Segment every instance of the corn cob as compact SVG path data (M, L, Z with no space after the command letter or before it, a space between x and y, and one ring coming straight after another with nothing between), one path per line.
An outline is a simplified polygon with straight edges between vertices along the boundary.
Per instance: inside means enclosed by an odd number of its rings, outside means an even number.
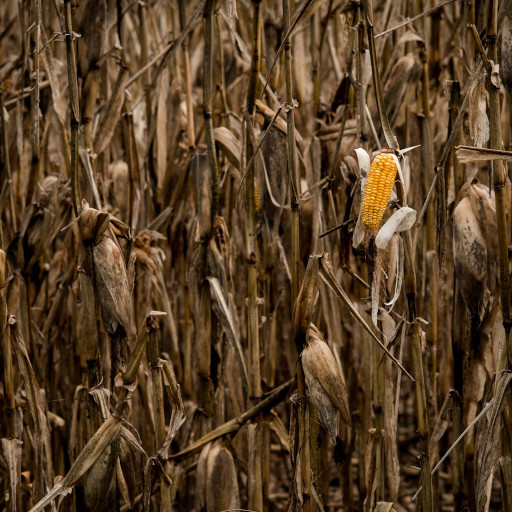
M362 207L362 223L368 228L372 230L378 229L390 198L397 171L397 166L394 156L390 153L381 153L375 157L371 165L366 184Z

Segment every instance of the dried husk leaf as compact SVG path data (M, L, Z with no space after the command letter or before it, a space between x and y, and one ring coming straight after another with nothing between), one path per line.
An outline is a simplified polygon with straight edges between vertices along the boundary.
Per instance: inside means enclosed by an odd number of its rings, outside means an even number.
M126 505L132 508L131 499L127 482L125 477L123 471L120 460L120 458L117 458L116 467L116 477L117 485L119 492L123 499Z
M335 420L327 419L324 424L322 415L331 413L330 407L325 405L324 400L316 402L321 395L321 390L323 390L326 399L331 401L334 406L340 413L344 421L350 426L351 420L349 411L347 390L339 371L336 361L327 343L320 336L320 334L313 325L308 336L308 342L301 355L304 371L308 388L310 383L314 391L311 397L314 405L318 412L321 423L322 423L328 432L332 431L335 424ZM315 406L318 402L318 408Z
M4 457L7 468L9 491L8 508L5 509L11 512L17 512L18 492L18 487L20 483L21 473L21 458L22 452L21 448L23 444L19 439L7 439L3 438L1 441L3 457Z
M286 136L279 130L272 127L266 135L261 144L261 148L272 196L278 204L282 205L286 203L289 192L289 188L290 182L287 161ZM282 208L275 205L270 196L268 187L263 187L262 200L262 212L267 226L270 232L270 240L273 241L278 238L282 212Z
M482 74L480 86L476 86L470 93L470 101L468 109L469 121L470 135L476 147L481 147L486 143L489 138L489 120L487 116L486 108L487 104L486 100L485 91L483 84L483 76Z
M222 512L226 510L233 510L240 507L240 502L236 468L233 457L227 448L224 447L222 441L216 441L212 446L208 453L206 473L206 512Z
M79 3L81 10L77 13L77 17L81 12L81 17L76 29L81 36L77 41L77 57L78 69L80 76L85 77L91 69L95 67L103 53L107 35L107 4L106 0L87 0Z
M207 500L206 496L207 490L207 462L209 453L212 447L212 443L208 443L201 451L199 458L198 458L195 476L196 487L195 498L195 508L200 512L206 512L206 506Z
M328 396L320 383L316 378L310 376L306 378L308 388L308 392L310 400L317 412L320 423L329 436L332 444L334 444L339 432L339 414L337 408Z
M232 131L225 127L218 127L214 129L214 138L216 143L231 163L236 169L240 169L240 155L241 151L240 146L240 142L236 135Z
M55 484L51 491L32 508L29 512L38 512L43 510L52 503L55 499L61 495L69 493L73 487L81 477L85 475L95 462L111 444L114 439L118 436L121 426L120 418L112 415L98 430L89 441L77 458L71 467L65 478Z
M500 438L500 435L503 425L502 411L509 408L510 401L510 383L512 380L512 372L508 371L504 371L499 376L493 405L489 413L489 420L484 431L484 435L482 435L475 446L478 462L476 484L477 511L480 512L487 510L486 504L487 498L487 487L489 479L497 464L501 449L500 443L495 441Z
M83 349L80 352L81 362L84 367L88 361L91 361L97 358L99 352L98 331L96 323L96 300L93 282L91 277L81 265L78 269L79 301L81 305L83 322L82 323L82 338L81 340Z
M456 207L453 214L455 273L459 281L462 296L467 307L472 315L481 319L488 304L486 304L489 293L493 295L496 289L496 275L497 233L494 212L494 207L487 193L482 191L473 184L466 188L465 195Z
M80 215L77 219L78 224L82 241L86 245L94 244L96 240L100 239L104 232L108 229L109 225L110 215L106 212L102 212L89 206L88 202L84 199L82 202L82 211Z
M182 412L184 414L185 410L181 394L181 388L176 376L173 366L171 362L167 360L161 360L163 371L163 375L165 380L166 388L169 392L169 397L173 408Z
M378 249L386 249L387 246L394 234L411 229L416 220L417 211L409 207L402 207L393 213L379 231L375 239L375 244Z
M37 479L43 479L45 475L48 480L53 480L53 470L49 429L47 419L45 413L44 400L27 352L27 350L16 320L15 316L8 316L8 326L11 345L18 370L23 380L27 395L28 408L32 423L31 427L32 431L32 442L36 456L36 468L41 473L37 475Z
M510 95L512 95L512 19L508 16L503 19L501 38L501 44L500 48L501 52L500 59L500 73L503 85Z
M174 352L173 356L179 352L177 327L165 281L164 274L164 269L165 255L163 250L155 246L157 241L163 237L157 232L148 230L144 230L137 235L134 248L137 264L142 265L147 271L147 277L151 280L152 288L156 288L162 309L167 313L165 321L171 338L172 348ZM154 304L155 299L151 294L150 298ZM131 284L130 277L128 282ZM129 272L127 268L128 277Z
M186 418L183 410L175 409L172 412L168 430L167 431L166 438L162 446L159 450L159 455L164 459L168 459L170 450L171 444L175 437L177 432L186 420Z
M169 86L169 71L166 67L158 77L157 88L156 126L155 136L156 148L156 170L158 197L162 197L164 180L167 167L168 147L168 132L167 117Z
M500 159L505 160L512 160L512 152L488 148L480 148L468 146L456 146L456 154L459 162L464 164L485 161L491 161Z
M121 330L124 335L132 336L132 323L131 310L132 306L130 289L127 277L124 259L118 244L108 236L103 236L99 243L93 247L93 253L97 293L104 326L109 335L113 336Z
M392 502L377 502L374 512L396 512L396 508Z
M197 210L196 242L199 242L208 238L211 234L213 225L212 210L213 199L212 194L211 172L207 153L202 153L194 156L191 161L191 168L193 169L196 194Z
M413 93L421 73L421 66L417 58L412 54L407 54L399 59L393 67L386 81L383 92L384 96L384 101L391 125L394 126L398 119L401 112L408 104L412 94Z
M119 160L109 165L108 169L110 178L112 182L111 202L119 209L119 218L128 218L129 208L129 178L130 180L128 164L123 160Z
M125 96L125 87L128 77L128 70L124 67L120 67L118 77L113 89L112 95L104 111L97 130L94 136L93 148L96 154L100 154L107 146L111 141L117 123L120 118L121 110Z
M119 447L120 429L110 442L105 448L101 454L96 460L87 473L85 477L84 489L85 501L90 510L95 511L107 510L115 507L116 480L115 478Z
M239 338L232 316L225 299L218 279L214 277L207 277L208 281L210 285L210 289L212 301L212 306L220 322L228 340L233 346L237 355L242 371L242 382L245 390L248 391L248 376L243 349L239 340Z
M310 256L301 287L295 303L293 317L295 337L295 343L300 352L305 343L308 330L313 319L315 304L318 297L318 279L319 261L322 256L317 255L315 256Z
M258 113L262 114L265 119L265 121L270 122L275 118L275 112L260 100L256 100L256 108ZM273 126L284 134L288 133L287 132L287 123L283 118L278 116L275 120Z

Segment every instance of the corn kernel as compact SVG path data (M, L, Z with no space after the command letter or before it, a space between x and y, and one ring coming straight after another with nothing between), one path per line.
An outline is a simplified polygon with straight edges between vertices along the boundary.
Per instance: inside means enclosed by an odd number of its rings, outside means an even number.
M388 153L381 153L375 157L371 165L366 184L362 207L362 223L368 228L372 230L378 229L388 204L397 172L397 166L392 154Z

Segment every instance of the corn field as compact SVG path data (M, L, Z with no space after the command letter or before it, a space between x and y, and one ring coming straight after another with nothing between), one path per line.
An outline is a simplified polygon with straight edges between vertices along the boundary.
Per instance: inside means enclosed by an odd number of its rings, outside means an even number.
M0 11L0 511L221 511L512 512L512 405L511 188L508 167L512 157L512 0L1 0Z

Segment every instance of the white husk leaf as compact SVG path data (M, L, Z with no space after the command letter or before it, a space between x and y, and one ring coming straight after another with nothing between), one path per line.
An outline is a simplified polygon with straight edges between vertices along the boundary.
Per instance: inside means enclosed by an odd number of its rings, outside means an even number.
M394 234L403 231L410 229L415 224L417 211L409 207L402 207L393 214L379 231L376 237L375 241L377 249L385 249Z

